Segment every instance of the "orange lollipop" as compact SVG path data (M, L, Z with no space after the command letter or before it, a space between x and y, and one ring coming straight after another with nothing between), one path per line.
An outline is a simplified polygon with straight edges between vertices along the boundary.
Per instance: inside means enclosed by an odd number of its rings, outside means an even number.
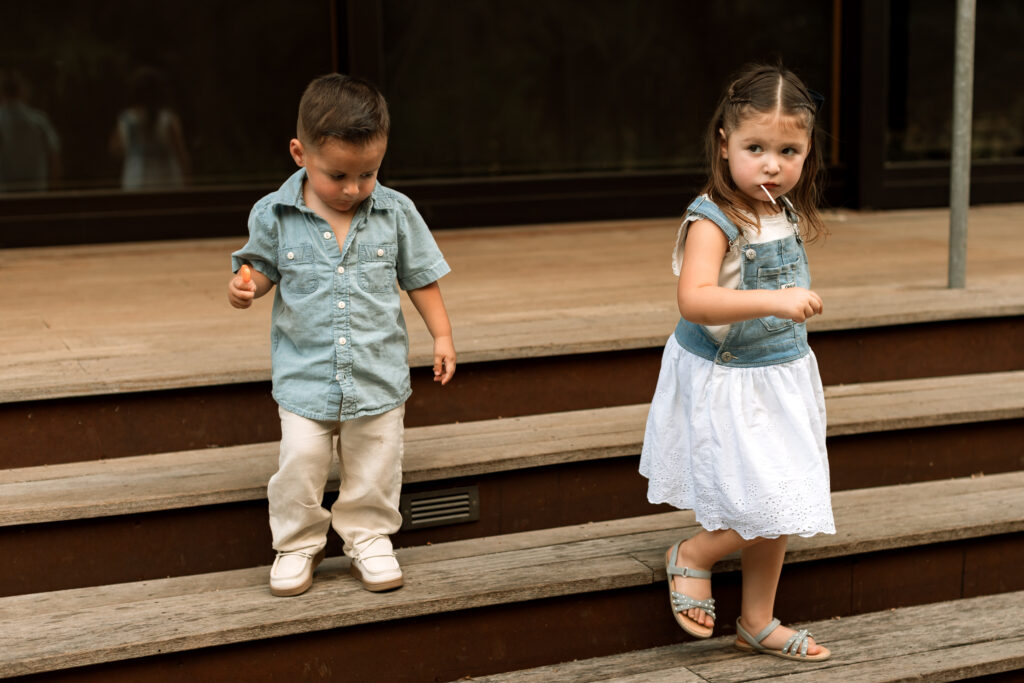
M239 275L240 274L244 283L248 283L252 280L252 275L250 266L246 265L242 265L239 271Z

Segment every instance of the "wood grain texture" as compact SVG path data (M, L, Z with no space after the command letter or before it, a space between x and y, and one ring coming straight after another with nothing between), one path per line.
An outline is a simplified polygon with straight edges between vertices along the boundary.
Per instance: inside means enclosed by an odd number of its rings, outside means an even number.
M0 654L0 676L9 676L148 655L355 625L362 623L408 618L436 612L474 608L511 601L528 600L642 584L650 581L650 570L626 556L584 558L572 552L537 558L536 553L496 555L406 567L406 588L386 595L368 593L342 569L320 570L313 589L295 601L270 597L265 580L253 585L201 593L137 600L79 610L64 610L33 618L10 619L7 610L0 608L0 632L5 633L5 647Z
M946 377L855 384L825 387L828 416L828 435L832 436L966 423L1024 418L1024 371L1001 373L984 373Z
M734 636L719 637L707 641L667 646L652 649L476 678L480 683L564 683L657 681L668 680L732 683L769 680L804 681L833 681L847 683L895 683L899 681L951 681L1024 668L1024 625L1018 615L1024 604L1024 591L892 610L800 625L833 651L833 658L822 663L795 663L773 657L739 653L733 646ZM957 628L966 613L970 615L971 628Z
M265 498L266 484L277 466L277 443L257 444L0 471L0 526L145 512ZM639 454L642 443L647 404L412 428L406 430L405 483L440 480L563 463ZM826 387L830 436L1024 417L1024 371ZM336 469L328 486L337 487Z
M269 379L269 300L260 300L251 311L236 311L227 304L225 288L229 277L229 255L244 239L203 240L0 250L0 290L0 402L204 386ZM676 323L675 280L669 267L678 218L439 231L435 235L454 271L442 280L461 363L661 346ZM827 241L809 248L816 288L826 301L825 314L810 321L811 330L829 330L966 318L1019 315L1024 311L1024 245L1016 233L1024 220L1024 204L971 207L967 289L945 290L948 210L936 209L888 212L830 212L826 218L833 234ZM425 328L407 300L403 301L410 328L412 365L428 365L431 346Z
M188 577L0 598L0 633L5 634L5 647L0 650L0 677L230 643L498 604L664 582L663 556L668 545L693 531L692 513L681 512L399 550L408 585L390 594L367 593L347 574L348 560L332 557L319 568L313 588L300 598L283 600L269 595L266 567ZM1020 473L835 493L838 535L793 540L788 562L1020 530L1024 529L1024 474ZM735 568L734 558L716 565L716 572Z
M835 492L832 496L837 533L804 538L793 536L788 542L787 562L799 562L1014 532L1024 529L1024 471L1004 474ZM664 578L664 547L651 550L637 549L633 555L650 566L657 577ZM729 556L716 565L716 572L739 568L737 556Z

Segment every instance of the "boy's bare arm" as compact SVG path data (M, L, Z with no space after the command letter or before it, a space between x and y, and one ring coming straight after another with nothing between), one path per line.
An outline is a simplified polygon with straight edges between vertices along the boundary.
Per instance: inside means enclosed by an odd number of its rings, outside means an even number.
M241 274L235 274L229 282L228 293L229 302L236 308L244 309L250 307L254 299L262 296L271 290L274 284L271 280L261 273L252 268L250 281L245 282Z
M424 321L434 340L433 359L434 380L444 385L452 378L456 367L456 354L453 341L451 326L438 283L436 282L424 287L408 291L410 299Z

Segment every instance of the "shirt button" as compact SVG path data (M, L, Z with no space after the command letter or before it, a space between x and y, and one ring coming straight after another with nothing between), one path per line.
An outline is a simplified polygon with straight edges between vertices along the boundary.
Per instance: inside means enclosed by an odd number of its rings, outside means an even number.
M340 309L344 309L346 308L346 304L344 301L340 301L339 303L338 301L338 308Z
M339 266L336 271L340 274L344 274L345 270L343 266Z
M290 260L294 259L294 252L289 251L286 256L288 257L286 258Z
M325 231L323 234L324 239L330 239L331 237L331 233Z
M347 339L344 337L340 337L338 342L340 345L344 345L347 343Z
M377 252L377 256L380 257L384 256L385 253L383 249L378 249Z
M735 359L735 356L731 352L725 351L727 352L722 353L720 358L724 362L729 362Z
M336 380L340 381L342 378L342 377L341 373L337 373L336 376Z
M757 254L757 253L754 249L750 248L745 251L745 254L748 259L752 260L756 258Z

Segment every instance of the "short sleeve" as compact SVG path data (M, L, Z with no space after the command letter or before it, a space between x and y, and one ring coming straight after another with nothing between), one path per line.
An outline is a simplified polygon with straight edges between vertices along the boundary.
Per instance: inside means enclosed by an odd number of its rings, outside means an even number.
M243 247L232 254L232 271L237 272L243 264L247 263L275 283L280 282L280 274L276 267L278 248L278 234L275 221L272 216L268 216L269 209L266 204L259 203L251 210L248 222L249 234L249 240Z
M398 243L397 280L402 290L418 289L431 284L450 272L449 267L422 217L411 201L405 198L398 211Z
M678 230L672 258L672 268L674 275L679 276L681 272L685 242L689 227L693 222L702 217L692 214L687 214L684 218Z

